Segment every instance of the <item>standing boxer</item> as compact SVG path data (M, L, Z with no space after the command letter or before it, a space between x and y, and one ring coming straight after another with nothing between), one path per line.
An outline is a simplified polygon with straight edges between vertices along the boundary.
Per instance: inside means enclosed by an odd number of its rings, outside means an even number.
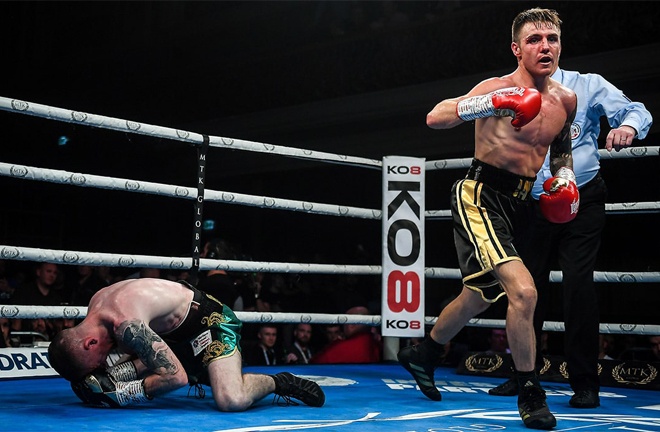
M541 334L547 311L551 267L557 263L562 271L563 311L565 325L564 344L569 382L574 393L569 402L574 408L595 408L600 405L598 368L599 338L599 313L598 298L594 281L594 272L606 219L607 186L600 172L599 138L602 117L606 117L612 128L607 135L604 147L609 151L630 147L634 139L641 140L646 137L653 122L653 117L643 103L631 101L622 91L598 74L564 70L557 67L552 78L578 93L578 107L572 130L574 169L581 198L580 211L574 220L566 224L554 224L537 214L530 234L520 252L534 279L539 293L534 322L537 342ZM518 395L518 382L512 378L488 391L490 395L505 396ZM531 193L536 200L542 194L544 181L550 176L549 160L545 160ZM543 365L543 359L539 352L537 343L537 365ZM537 248L542 241L545 247Z
M536 8L519 13L513 21L511 48L519 66L511 74L482 81L464 96L443 100L427 115L427 126L444 130L475 119L475 150L474 159L465 179L457 181L452 187L451 202L455 243L464 286L459 296L443 309L428 338L419 345L402 349L398 355L399 362L412 374L423 393L432 400L440 400L441 396L434 383L433 373L442 352L442 345L448 342L475 316L482 312L505 293L508 297L506 324L507 334L520 388L518 409L525 426L534 429L550 429L556 426L556 420L547 407L545 394L535 373L535 345L533 318L537 295L533 279L514 247L533 216L530 195L536 176L549 149L552 177L545 182L540 204L544 216L555 223L564 223L575 217L579 207L579 196L572 167L570 127L575 114L577 99L573 91L550 79L560 55L560 18L554 10Z

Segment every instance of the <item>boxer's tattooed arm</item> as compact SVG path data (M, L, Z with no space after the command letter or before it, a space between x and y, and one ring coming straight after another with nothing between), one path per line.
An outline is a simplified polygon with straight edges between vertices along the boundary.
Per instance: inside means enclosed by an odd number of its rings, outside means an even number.
M550 146L550 169L553 176L559 168L564 167L573 168L571 131L571 126L576 114L575 109L566 120L565 124L560 133L554 139Z
M173 353L167 344L150 328L143 321L137 320L123 322L117 329L116 334L121 344L133 351L149 370L161 374L176 374L178 370L178 363L175 359Z

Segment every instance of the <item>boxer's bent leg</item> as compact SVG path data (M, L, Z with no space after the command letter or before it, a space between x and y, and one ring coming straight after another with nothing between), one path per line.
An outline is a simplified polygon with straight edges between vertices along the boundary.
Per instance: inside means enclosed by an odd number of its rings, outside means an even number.
M459 296L443 309L430 334L423 342L418 345L402 348L397 355L398 361L414 378L421 392L430 399L436 401L442 400L441 394L435 385L434 376L434 371L441 361L444 354L443 345L450 341L472 318L486 309L490 305L482 300L482 292L464 286Z
M208 372L214 399L219 411L243 411L267 395L274 392L275 386L273 378L267 375L253 374L242 374L242 358L238 349L233 355L214 360L208 366Z

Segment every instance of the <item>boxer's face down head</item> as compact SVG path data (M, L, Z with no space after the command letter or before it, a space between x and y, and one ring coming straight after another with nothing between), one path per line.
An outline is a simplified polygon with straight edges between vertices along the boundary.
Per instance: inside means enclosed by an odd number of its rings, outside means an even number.
M53 339L50 344L48 350L49 361L52 367L64 378L72 382L80 380L97 368L101 367L105 367L105 361L110 351L111 346L107 347L96 338L88 336L84 336L78 331L78 327L61 330Z

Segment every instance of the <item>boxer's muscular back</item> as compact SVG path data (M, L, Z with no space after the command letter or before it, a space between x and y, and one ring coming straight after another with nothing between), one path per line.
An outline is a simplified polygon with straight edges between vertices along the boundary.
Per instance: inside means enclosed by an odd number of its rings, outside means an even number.
M102 289L92 297L88 309L88 317L96 315L99 320L114 324L115 328L124 321L139 320L149 324L150 328L157 333L163 333L173 329L185 318L191 301L193 297L193 292L179 283L163 279L142 278L122 281Z

